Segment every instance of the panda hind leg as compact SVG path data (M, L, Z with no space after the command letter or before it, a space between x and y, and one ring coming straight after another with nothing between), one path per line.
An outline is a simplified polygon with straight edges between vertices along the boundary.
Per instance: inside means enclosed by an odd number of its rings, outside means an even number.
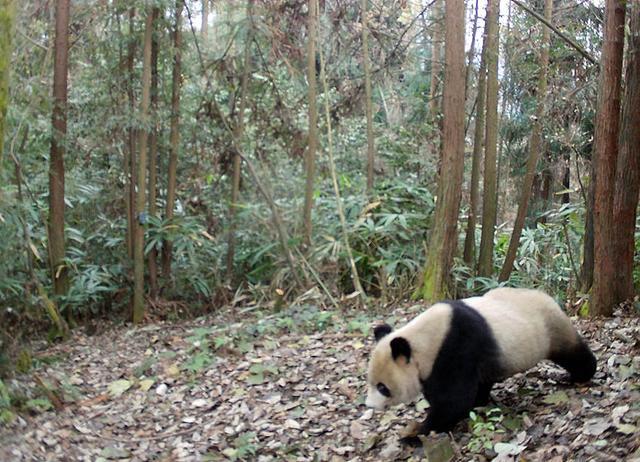
M595 373L597 363L594 355L584 340L580 338L577 344L558 353L555 353L548 358L568 371L572 382L576 382L580 383L589 381Z

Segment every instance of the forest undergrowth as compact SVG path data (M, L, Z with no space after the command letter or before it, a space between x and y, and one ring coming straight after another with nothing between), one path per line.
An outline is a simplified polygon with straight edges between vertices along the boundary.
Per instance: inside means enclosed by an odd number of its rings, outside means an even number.
M384 320L398 326L424 307L410 304L370 311L369 316L355 311L326 310L311 304L266 315L255 307L233 309L183 323L152 322L141 328L102 325L92 337L77 329L69 341L53 346L34 345L34 370L4 382L0 392L3 423L0 427L0 460L289 460L293 461L422 460L425 451L431 460L594 460L603 461L634 460L640 457L637 422L640 416L638 379L640 375L640 323L632 305L619 309L614 319L575 320L598 358L598 371L589 386L570 386L563 371L548 362L495 386L490 406L476 411L450 434L425 439L425 449L403 448L396 443L405 426L422 418L429 405L423 400L380 413L364 408L366 362L372 346L371 329L377 312L385 312Z

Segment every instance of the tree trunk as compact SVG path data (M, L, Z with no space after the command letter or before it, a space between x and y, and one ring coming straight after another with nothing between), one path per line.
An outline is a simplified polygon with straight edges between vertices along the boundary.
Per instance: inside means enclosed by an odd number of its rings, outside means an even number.
M616 273L613 279L615 286L615 302L619 303L632 298L635 293L633 281L633 273L635 242L634 238L638 200L640 176L640 109L640 51L640 2L631 2L629 6L629 38L623 114L620 138L620 148L619 159L617 163L616 185L613 210L615 227L618 237L611 242L614 247L612 259L616 266Z
M136 131L131 125L127 130L127 165L128 171L126 175L128 182L128 197L126 201L127 223L127 234L126 238L128 257L133 260L133 248L135 223L136 197L135 181L137 169L136 168ZM134 24L136 9L132 6L129 10L129 31L127 57L127 97L129 105L129 112L128 116L132 119L135 112L135 96L133 84L134 80L134 66L136 45Z
M374 184L374 173L375 151L373 125L373 115L371 85L371 78L369 56L367 15L368 7L367 9L368 0L362 0L361 12L362 18L362 36L363 58L363 65L365 85L365 102L367 130L367 194L370 195Z
M478 80L478 88L473 151L472 156L472 167L470 187L470 196L469 213L465 237L464 246L463 259L468 266L473 266L475 262L476 248L476 242L475 235L479 202L479 188L480 170L482 157L485 125L485 106L486 84L486 56L487 36L485 31L483 43ZM471 56L469 59L469 68L471 65Z
M134 235L134 273L133 310L132 321L137 324L143 321L145 312L144 305L144 234L146 195L147 148L149 133L147 129L149 116L151 77L151 55L153 28L154 22L152 13L148 10L145 25L143 56L142 93L140 105L140 120L143 128L138 130L139 139L137 144L139 149L137 185L136 208Z
M201 25L201 29L202 43L206 43L208 36L208 32L209 10L209 6L210 0L202 0L202 12Z
M432 17L432 26L433 30L432 37L431 72L429 99L429 120L435 121L439 111L439 99L437 95L442 67L441 63L442 61L441 53L442 45L442 28L441 24L442 20L442 0L436 0L433 2Z
M65 187L64 157L66 144L67 124L67 87L68 65L68 35L70 4L68 0L59 0L56 4L55 37L55 56L53 90L52 134L51 139L49 173L49 210L48 229L50 265L55 295L60 296L67 292L69 284L67 269L64 262L65 252L64 220L65 205L64 201Z
M616 301L615 280L618 276L618 263L612 243L618 237L613 212L619 129L621 80L624 43L625 0L606 0L605 9L604 43L602 48L600 78L594 140L594 151L596 170L594 214L594 273L590 311L591 315L611 316Z
M304 241L307 246L311 245L312 235L312 221L311 217L313 205L313 197L315 170L315 160L318 140L317 139L317 129L316 72L315 64L316 60L317 9L317 5L316 0L309 0L307 35L308 33L307 54L308 105L308 118L309 122L308 139L308 146L306 151L305 160L306 183L303 215L304 219Z
M583 245L583 255L580 278L580 288L583 293L587 293L591 289L593 282L594 258L594 225L593 220L595 188L595 162L594 153L592 153L591 166L591 175L590 182L588 186L587 196L585 206L586 210L585 217L585 231Z
M490 277L493 271L493 254L497 209L496 199L497 187L497 179L496 162L497 158L498 90L499 19L499 0L487 0L487 44L486 48L487 78L486 118L484 174L482 230L478 267L478 275L485 277Z
M15 13L15 6L13 0L0 0L0 166L3 165L3 156L5 117L8 104L8 93L9 73L11 61L12 47L13 25Z
M547 87L547 80L549 61L550 31L547 27L543 27L541 46L540 65L537 93L537 106L529 144L529 155L517 213L504 264L499 275L499 282L508 280L512 271L520 241L521 234L524 226L531 194L533 181L543 142L542 137L542 121L544 116ZM549 22L552 17L553 0L545 0L544 15Z
M564 191L565 191L562 195L562 203L566 204L570 203L570 195L569 190L571 186L571 182L570 177L571 171L570 167L571 161L571 153L568 148L564 148L563 159L563 176L562 183Z
M182 39L181 30L181 22L183 7L183 0L177 0L175 10L174 37L173 35L174 54L172 78L171 118L170 129L170 149L168 171L167 193L165 213L165 221L169 221L173 218L176 196L177 163L180 139L180 96L182 80L181 79L181 43ZM169 281L171 277L171 265L172 241L164 241L162 248L162 270L165 280Z
M240 155L236 151L233 158L233 169L231 199L229 211L229 222L228 249L226 259L226 265L227 279L230 283L233 279L234 270L235 238L236 223L235 220L239 195L242 165ZM246 105L249 76L251 71L251 53L252 34L251 25L250 27L245 45L244 55L243 72L241 79L241 88L239 109L234 134L236 142L241 145L244 131L244 114ZM248 0L247 5L247 16L251 18L253 11L253 6L254 0Z
M160 13L159 8L154 7L152 11L154 29L154 33L152 38L151 57L151 91L150 98L152 117L152 127L149 136L149 159L148 200L149 214L152 218L157 216L157 171L158 149L158 120L157 116L158 104L158 41L156 33L157 23ZM149 287L151 299L156 299L158 295L158 291L157 250L154 246L150 251L148 257Z
M450 272L457 243L457 224L461 195L464 164L464 114L465 98L464 27L465 13L463 0L447 0L445 10L445 72L443 102L443 158L439 188L440 194L436 207L434 225L430 238L422 281L415 295L430 302L436 300L448 297L451 293L449 285Z

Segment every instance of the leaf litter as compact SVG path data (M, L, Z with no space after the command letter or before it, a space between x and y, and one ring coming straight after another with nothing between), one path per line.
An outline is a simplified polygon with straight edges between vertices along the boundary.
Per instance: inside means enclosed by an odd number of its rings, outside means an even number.
M65 397L60 411L43 407L0 426L0 461L114 460L145 461L215 461L219 460L304 461L466 460L494 461L544 460L551 462L570 460L616 461L640 459L640 320L625 308L618 310L614 319L575 320L598 358L598 371L590 385L571 385L561 369L549 362L495 385L490 407L500 407L501 417L496 429L486 434L482 445L469 444L483 435L467 421L461 422L451 434L423 437L424 449L401 446L397 440L429 411L425 400L380 412L364 408L366 365L372 342L364 333L362 314L334 313L323 317L322 332L297 332L288 322L234 339L232 333L256 325L257 318L247 318L244 323L221 314L197 320L197 324L151 324L139 329L116 327L91 338L78 330L70 341L37 351L38 356L63 356L66 360L40 366L37 376L58 396ZM34 398L39 385L31 374L5 381L12 391ZM398 325L414 315L415 307L402 306L384 316L396 318ZM65 392L62 384L72 385L75 395ZM230 328L220 335L220 325ZM359 328L347 331L347 325L355 325Z

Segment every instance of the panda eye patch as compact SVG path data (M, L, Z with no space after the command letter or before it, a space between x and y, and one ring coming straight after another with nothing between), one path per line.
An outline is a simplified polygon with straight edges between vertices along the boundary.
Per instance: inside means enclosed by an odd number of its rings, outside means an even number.
M390 391L387 386L382 383L378 383L377 386L377 390L384 396L388 398L392 396L391 395Z

